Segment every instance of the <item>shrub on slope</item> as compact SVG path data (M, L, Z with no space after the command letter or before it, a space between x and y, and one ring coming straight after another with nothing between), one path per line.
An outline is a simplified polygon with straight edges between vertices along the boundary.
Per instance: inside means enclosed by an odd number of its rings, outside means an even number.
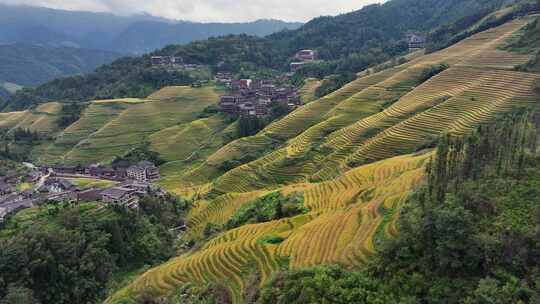
M284 198L279 192L275 192L260 198L259 198L252 202L243 205L230 219L225 226L226 226L227 230L242 226L243 225L253 223L258 223L281 219L282 218L292 217L308 211L303 205L303 197L298 195L291 195Z

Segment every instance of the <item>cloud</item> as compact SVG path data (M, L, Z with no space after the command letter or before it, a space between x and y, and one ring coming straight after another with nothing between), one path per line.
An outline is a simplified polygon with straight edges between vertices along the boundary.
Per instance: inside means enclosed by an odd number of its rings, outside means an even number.
M0 0L1 3L30 5L61 9L106 12L122 15L128 15L140 13L146 13L171 19L198 21L222 21L226 22L245 21L260 19L278 19L296 21L306 21L314 17L325 15L334 15L358 9L367 4L382 2L378 0L254 0L131 0L7 0Z

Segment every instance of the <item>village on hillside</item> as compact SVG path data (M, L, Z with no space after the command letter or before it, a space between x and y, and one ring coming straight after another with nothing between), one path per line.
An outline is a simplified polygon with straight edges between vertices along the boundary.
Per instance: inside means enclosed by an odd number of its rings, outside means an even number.
M185 63L182 57L176 56L152 56L150 61L153 68L159 68L183 70L190 71L200 69L204 67L203 65Z
M225 85L229 90L228 94L220 96L219 105L221 111L227 114L235 116L251 116L262 117L267 116L272 105L280 104L286 106L291 111L302 105L302 101L298 93L298 89L291 85L276 85L277 81L270 79L255 80L249 79L234 79L232 73L224 72L218 72L215 77L216 82ZM297 52L294 56L294 61L290 63L290 72L282 75L281 78L286 79L291 77L306 64L317 62L319 58L317 50L305 49ZM409 51L414 51L425 47L426 40L424 36L414 33L410 33L406 35Z
M232 115L264 117L269 114L269 111L272 105L280 104L287 107L292 111L303 104L296 88L291 85L277 85L278 81L271 79L262 79L258 80L248 79L234 79L232 73L226 72L218 72L215 77L216 82L221 84L227 87L229 91L227 94L220 96L219 105L221 111L227 114ZM288 79L302 66L306 63L316 61L318 56L316 51L312 50L302 50L296 53L294 57L296 61L290 64L291 72L282 75L281 79Z
M30 169L26 174L13 173L0 177L0 222L4 221L7 217L23 209L41 205L48 202L89 202L100 201L107 204L124 206L128 208L137 209L139 199L145 195L162 196L166 194L164 190L154 184L160 177L159 168L149 161L143 161L125 168L113 168L97 164L86 166L43 166L37 167L27 164ZM79 186L78 181L87 181Z
M149 194L156 195L164 195L165 191L154 184L160 177L159 170L155 164L147 161L143 161L125 168L114 168L96 164L85 166L45 166L35 167L30 164L30 170L25 174L12 173L0 177L0 222L20 210L53 201L60 202L85 202L100 201L104 203L124 206L130 208L138 208L138 202L141 197ZM290 64L290 72L284 74L278 79L235 79L231 72L217 72L215 76L215 82L228 88L228 92L220 97L218 105L221 112L234 116L252 116L261 118L268 115L272 106L277 105L285 106L291 111L302 105L302 101L298 92L297 88L280 80L289 78L306 64L316 62L320 59L316 50L306 49L298 51L294 56L294 60ZM202 65L185 63L182 57L175 56L150 56L151 67L170 69L191 70L202 69ZM424 36L410 32L407 36L408 47L412 51L425 47L426 40ZM77 180L82 179L97 181L104 181L98 185L94 182L83 185L77 184Z

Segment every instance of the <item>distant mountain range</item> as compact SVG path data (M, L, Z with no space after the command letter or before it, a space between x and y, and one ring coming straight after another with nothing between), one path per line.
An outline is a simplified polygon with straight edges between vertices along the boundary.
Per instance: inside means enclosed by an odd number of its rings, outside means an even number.
M200 40L215 36L243 33L256 36L264 36L285 29L295 29L300 27L302 23L280 21L276 20L261 20L243 23L200 23L181 21L175 21L147 15L123 16L117 16L113 14L69 11L27 6L14 6L0 4L0 44L24 43L51 46L63 46L105 50L123 53L145 53L170 44L184 44L196 40Z
M108 51L75 48L71 47L55 47L43 46L20 43L5 45L0 45L0 85L6 82L16 84L22 86L34 86L59 77L87 73L92 71L99 66L113 61L121 56L121 54Z

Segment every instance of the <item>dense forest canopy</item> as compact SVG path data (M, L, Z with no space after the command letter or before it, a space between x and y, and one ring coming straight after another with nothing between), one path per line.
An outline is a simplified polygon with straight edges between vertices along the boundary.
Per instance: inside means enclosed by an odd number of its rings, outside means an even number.
M115 273L129 272L144 266L162 262L174 255L174 236L167 230L182 223L182 219L189 206L187 202L171 196L160 198L147 196L141 199L139 212L117 206L103 206L93 203L76 204L60 203L48 203L35 210L28 210L27 223L17 216L6 223L0 233L0 303L15 304L56 303L97 303L107 295L107 289Z

